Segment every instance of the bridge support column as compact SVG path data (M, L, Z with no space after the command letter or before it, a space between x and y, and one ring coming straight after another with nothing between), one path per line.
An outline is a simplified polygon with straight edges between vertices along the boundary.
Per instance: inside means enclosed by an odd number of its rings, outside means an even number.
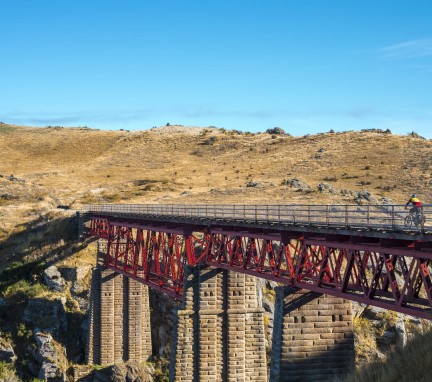
M301 291L286 287L279 287L277 291L271 359L271 367L270 382L306 381L332 381L337 377L349 372L354 366L354 344L352 324L351 301L311 292Z
M105 365L127 361L146 361L152 353L148 288L140 283L117 273L99 264L93 271L90 298L90 320L89 335L86 352L87 363ZM100 243L98 251L103 252L104 243Z
M255 381L263 382L267 381L266 359L263 314L262 308L258 308L257 301L255 278L231 272L215 269L201 269L197 267L188 269L183 306L177 313L177 321L174 329L172 355L170 371L170 380L178 382L188 381L205 382L243 382Z

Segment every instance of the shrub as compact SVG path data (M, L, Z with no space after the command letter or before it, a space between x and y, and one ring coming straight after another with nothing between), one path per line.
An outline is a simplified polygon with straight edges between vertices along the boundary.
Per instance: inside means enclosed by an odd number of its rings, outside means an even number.
M20 382L20 380L16 374L12 364L9 364L3 361L0 361L0 381L5 382Z
M286 134L284 130L283 129L278 127L275 127L271 129L267 129L266 132L267 134L276 135L284 135Z

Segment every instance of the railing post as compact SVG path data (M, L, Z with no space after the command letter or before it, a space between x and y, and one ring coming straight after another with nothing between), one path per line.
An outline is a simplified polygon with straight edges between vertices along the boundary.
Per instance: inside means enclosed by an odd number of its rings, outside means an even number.
M345 205L345 226L348 227L348 205Z
M329 223L329 205L326 205L326 224L328 227Z
M369 229L370 223L370 206L368 203L367 208L367 226Z
M396 227L395 228L396 223L395 222L395 218L394 205L390 206L392 207L391 218L392 229L394 230Z

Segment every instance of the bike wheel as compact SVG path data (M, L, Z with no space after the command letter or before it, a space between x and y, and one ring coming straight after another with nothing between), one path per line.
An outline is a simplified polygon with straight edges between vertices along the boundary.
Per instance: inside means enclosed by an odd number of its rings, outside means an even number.
M406 216L404 221L405 227L412 227L413 223L413 220L411 215L407 215L409 216Z

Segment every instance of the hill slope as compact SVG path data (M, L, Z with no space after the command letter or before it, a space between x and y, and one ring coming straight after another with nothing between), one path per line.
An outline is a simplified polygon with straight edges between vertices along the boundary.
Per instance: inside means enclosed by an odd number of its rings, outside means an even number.
M371 193L371 202L386 202L404 203L412 192L417 192L424 201L429 202L432 171L431 141L414 136L397 136L377 131L330 133L299 137L276 134L247 134L213 128L194 128L172 126L137 132L92 130L85 128L62 128L58 127L36 128L0 124L0 230L0 295L11 301L25 294L29 298L41 295L48 301L55 297L45 290L42 271L49 264L72 266L93 264L95 250L75 241L73 210L87 203L225 203L248 204L332 203L343 204L353 203L359 191L366 190ZM6 308L6 312L0 312L0 322L7 326L12 322L20 323L19 310ZM80 319L84 320L85 312L71 303L71 314L79 314ZM20 338L18 327L16 343L28 344ZM18 316L11 319L7 314L11 312Z

